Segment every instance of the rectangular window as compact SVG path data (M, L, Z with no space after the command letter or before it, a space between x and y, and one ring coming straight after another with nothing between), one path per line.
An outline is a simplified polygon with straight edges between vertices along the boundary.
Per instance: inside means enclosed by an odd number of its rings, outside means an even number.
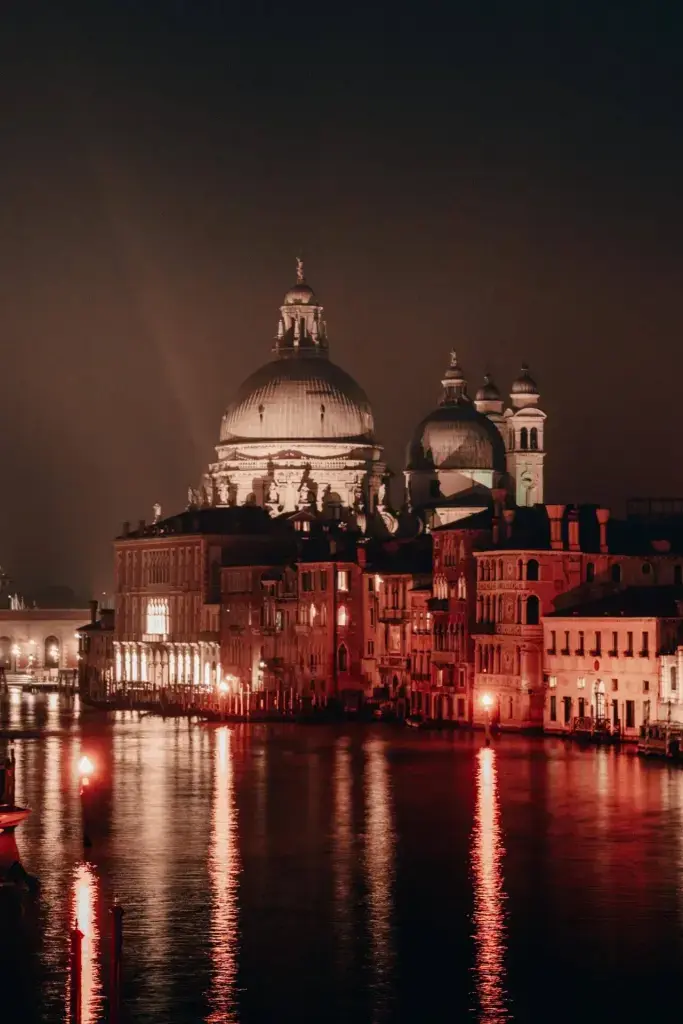
M340 592L349 592L349 570L337 570L337 590Z
M578 714L580 718L585 717L585 698L578 698Z
M570 655L570 633L568 630L564 632L564 645L563 649L561 653L564 655Z
M309 592L313 589L312 586L312 574L310 571L302 572L301 581L301 588L303 592Z
M564 697L563 700L564 724L566 725L570 723L571 719L571 697Z
M327 587L328 575L326 570L320 570L320 591L326 591Z
M643 723L646 724L650 721L651 705L649 700L643 701Z
M585 689L585 677L578 677L577 680L577 689Z
M457 698L457 715L460 719L465 717L465 702L464 698Z
M373 593L375 588L374 587L374 575L370 575L367 579L367 586L368 592Z
M595 640L593 654L598 657L601 656L601 631L595 631Z
M616 657L618 654L618 632L613 630L612 635L612 647L610 653L611 656Z
M556 630L550 631L550 636L549 645L547 653L550 655L556 655Z
M649 657L649 633L645 631L642 634L642 640L641 657Z
M370 606L370 624L373 628L375 626L376 616L375 610L374 606Z
M626 649L624 653L627 657L633 657L633 632L629 631L627 634L627 640Z
M553 722L557 721L557 699L555 695L550 696L550 720Z
M367 645L368 649L368 656L373 656L374 654L374 641L370 640Z
M627 700L625 704L626 728L635 728L635 702L632 700Z
M549 687L552 688L556 688L557 684L557 677L553 675L549 676Z
M579 631L578 636L578 645L576 655L583 656L585 652L585 644L584 631Z
M612 692L617 692L619 688L618 678L613 678L612 681Z
M649 681L644 679L643 684L643 692L648 693L649 691Z

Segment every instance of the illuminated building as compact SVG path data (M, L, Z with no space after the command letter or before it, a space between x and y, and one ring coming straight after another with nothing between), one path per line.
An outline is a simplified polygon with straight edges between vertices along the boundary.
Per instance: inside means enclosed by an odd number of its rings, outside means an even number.
M557 612L544 619L544 635L547 699L545 704L544 727L546 732L570 732L575 728L617 731L626 738L637 739L641 727L650 721L673 719L681 722L680 672L683 655L683 591L679 586L632 587L594 601L585 602L568 612Z
M223 417L216 461L210 466L197 499L199 503L214 505L236 505L255 504L268 509L274 516L300 509L317 511L333 518L344 518L350 510L374 509L385 472L381 448L375 443L373 415L367 396L350 376L330 360L327 329L322 307L303 277L303 267L298 260L296 284L285 294L273 347L273 358L243 382Z
M56 677L59 670L75 670L78 665L78 640L76 632L88 614L87 609L63 609L21 608L16 610L0 608L0 667L9 673L48 675Z
M512 505L529 506L543 502L544 426L546 415L538 406L539 391L526 366L511 387L511 407L506 410L499 392L489 375L473 401L469 396L463 371L454 352L442 382L442 397L439 405L418 424L408 448L405 475L407 494L411 506L420 511L428 524L434 527L453 523L491 507L493 491L501 489L506 492Z
M106 699L115 684L114 625L114 609L101 608L98 616L98 601L90 601L91 609L90 621L80 625L77 630L79 661L79 689L97 699Z

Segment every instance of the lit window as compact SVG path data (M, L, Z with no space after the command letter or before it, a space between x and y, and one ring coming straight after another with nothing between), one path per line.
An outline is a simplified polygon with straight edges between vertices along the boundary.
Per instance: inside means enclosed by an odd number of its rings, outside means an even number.
M577 680L577 689L585 689L585 677L578 677Z
M147 602L146 621L147 625L146 632L150 635L162 636L169 634L169 610L168 601L164 599L152 599Z
M195 685L199 685L200 679L200 660L199 653L195 652L193 656L193 682Z
M115 673L116 681L119 682L122 680L122 663L121 650L117 646L115 653Z
M349 620L348 611L346 606L342 605L338 608L337 617L337 624L340 626L346 626Z
M557 685L557 677L553 675L549 676L549 687L554 689Z
M311 626L315 625L315 621L317 616L317 610L314 604L312 602L309 609L309 621Z
M337 590L341 592L349 592L349 574L348 570L338 570L337 575Z

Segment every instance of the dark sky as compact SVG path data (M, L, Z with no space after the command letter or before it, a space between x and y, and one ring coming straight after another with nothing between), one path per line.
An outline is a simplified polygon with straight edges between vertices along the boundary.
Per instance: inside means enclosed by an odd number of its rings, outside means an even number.
M548 499L621 503L628 495L683 495L683 471L677 449L681 428L681 182L683 178L681 30L674 4L382 4L122 0L72 3L3 0L0 4L0 332L2 351L0 560L25 588L51 582L99 592L110 582L111 539L124 519L148 518L157 499L168 513L184 504L187 485L197 483L216 443L221 413L242 378L268 358L281 296L293 280L294 254L303 249L308 279L326 306L333 358L357 378L371 396L379 436L397 472L413 426L435 403L449 348L456 347L474 390L488 366L506 391L522 360L531 362L548 416Z

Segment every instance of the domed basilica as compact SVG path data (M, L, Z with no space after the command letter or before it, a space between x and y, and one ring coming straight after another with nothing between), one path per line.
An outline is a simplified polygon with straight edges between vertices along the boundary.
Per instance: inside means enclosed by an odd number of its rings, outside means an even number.
M297 261L297 282L284 296L271 360L246 379L223 416L216 459L203 480L201 502L210 505L261 505L277 516L306 510L336 519L388 510L383 449L375 442L372 409L363 389L329 358L327 328L322 306L305 280L301 260ZM452 352L439 405L418 424L408 448L405 475L407 504L430 526L446 524L490 507L493 492L503 492L512 504L531 505L543 501L544 420L536 385L525 366L510 390L511 407L506 409L501 395L489 375L472 401L461 366Z

